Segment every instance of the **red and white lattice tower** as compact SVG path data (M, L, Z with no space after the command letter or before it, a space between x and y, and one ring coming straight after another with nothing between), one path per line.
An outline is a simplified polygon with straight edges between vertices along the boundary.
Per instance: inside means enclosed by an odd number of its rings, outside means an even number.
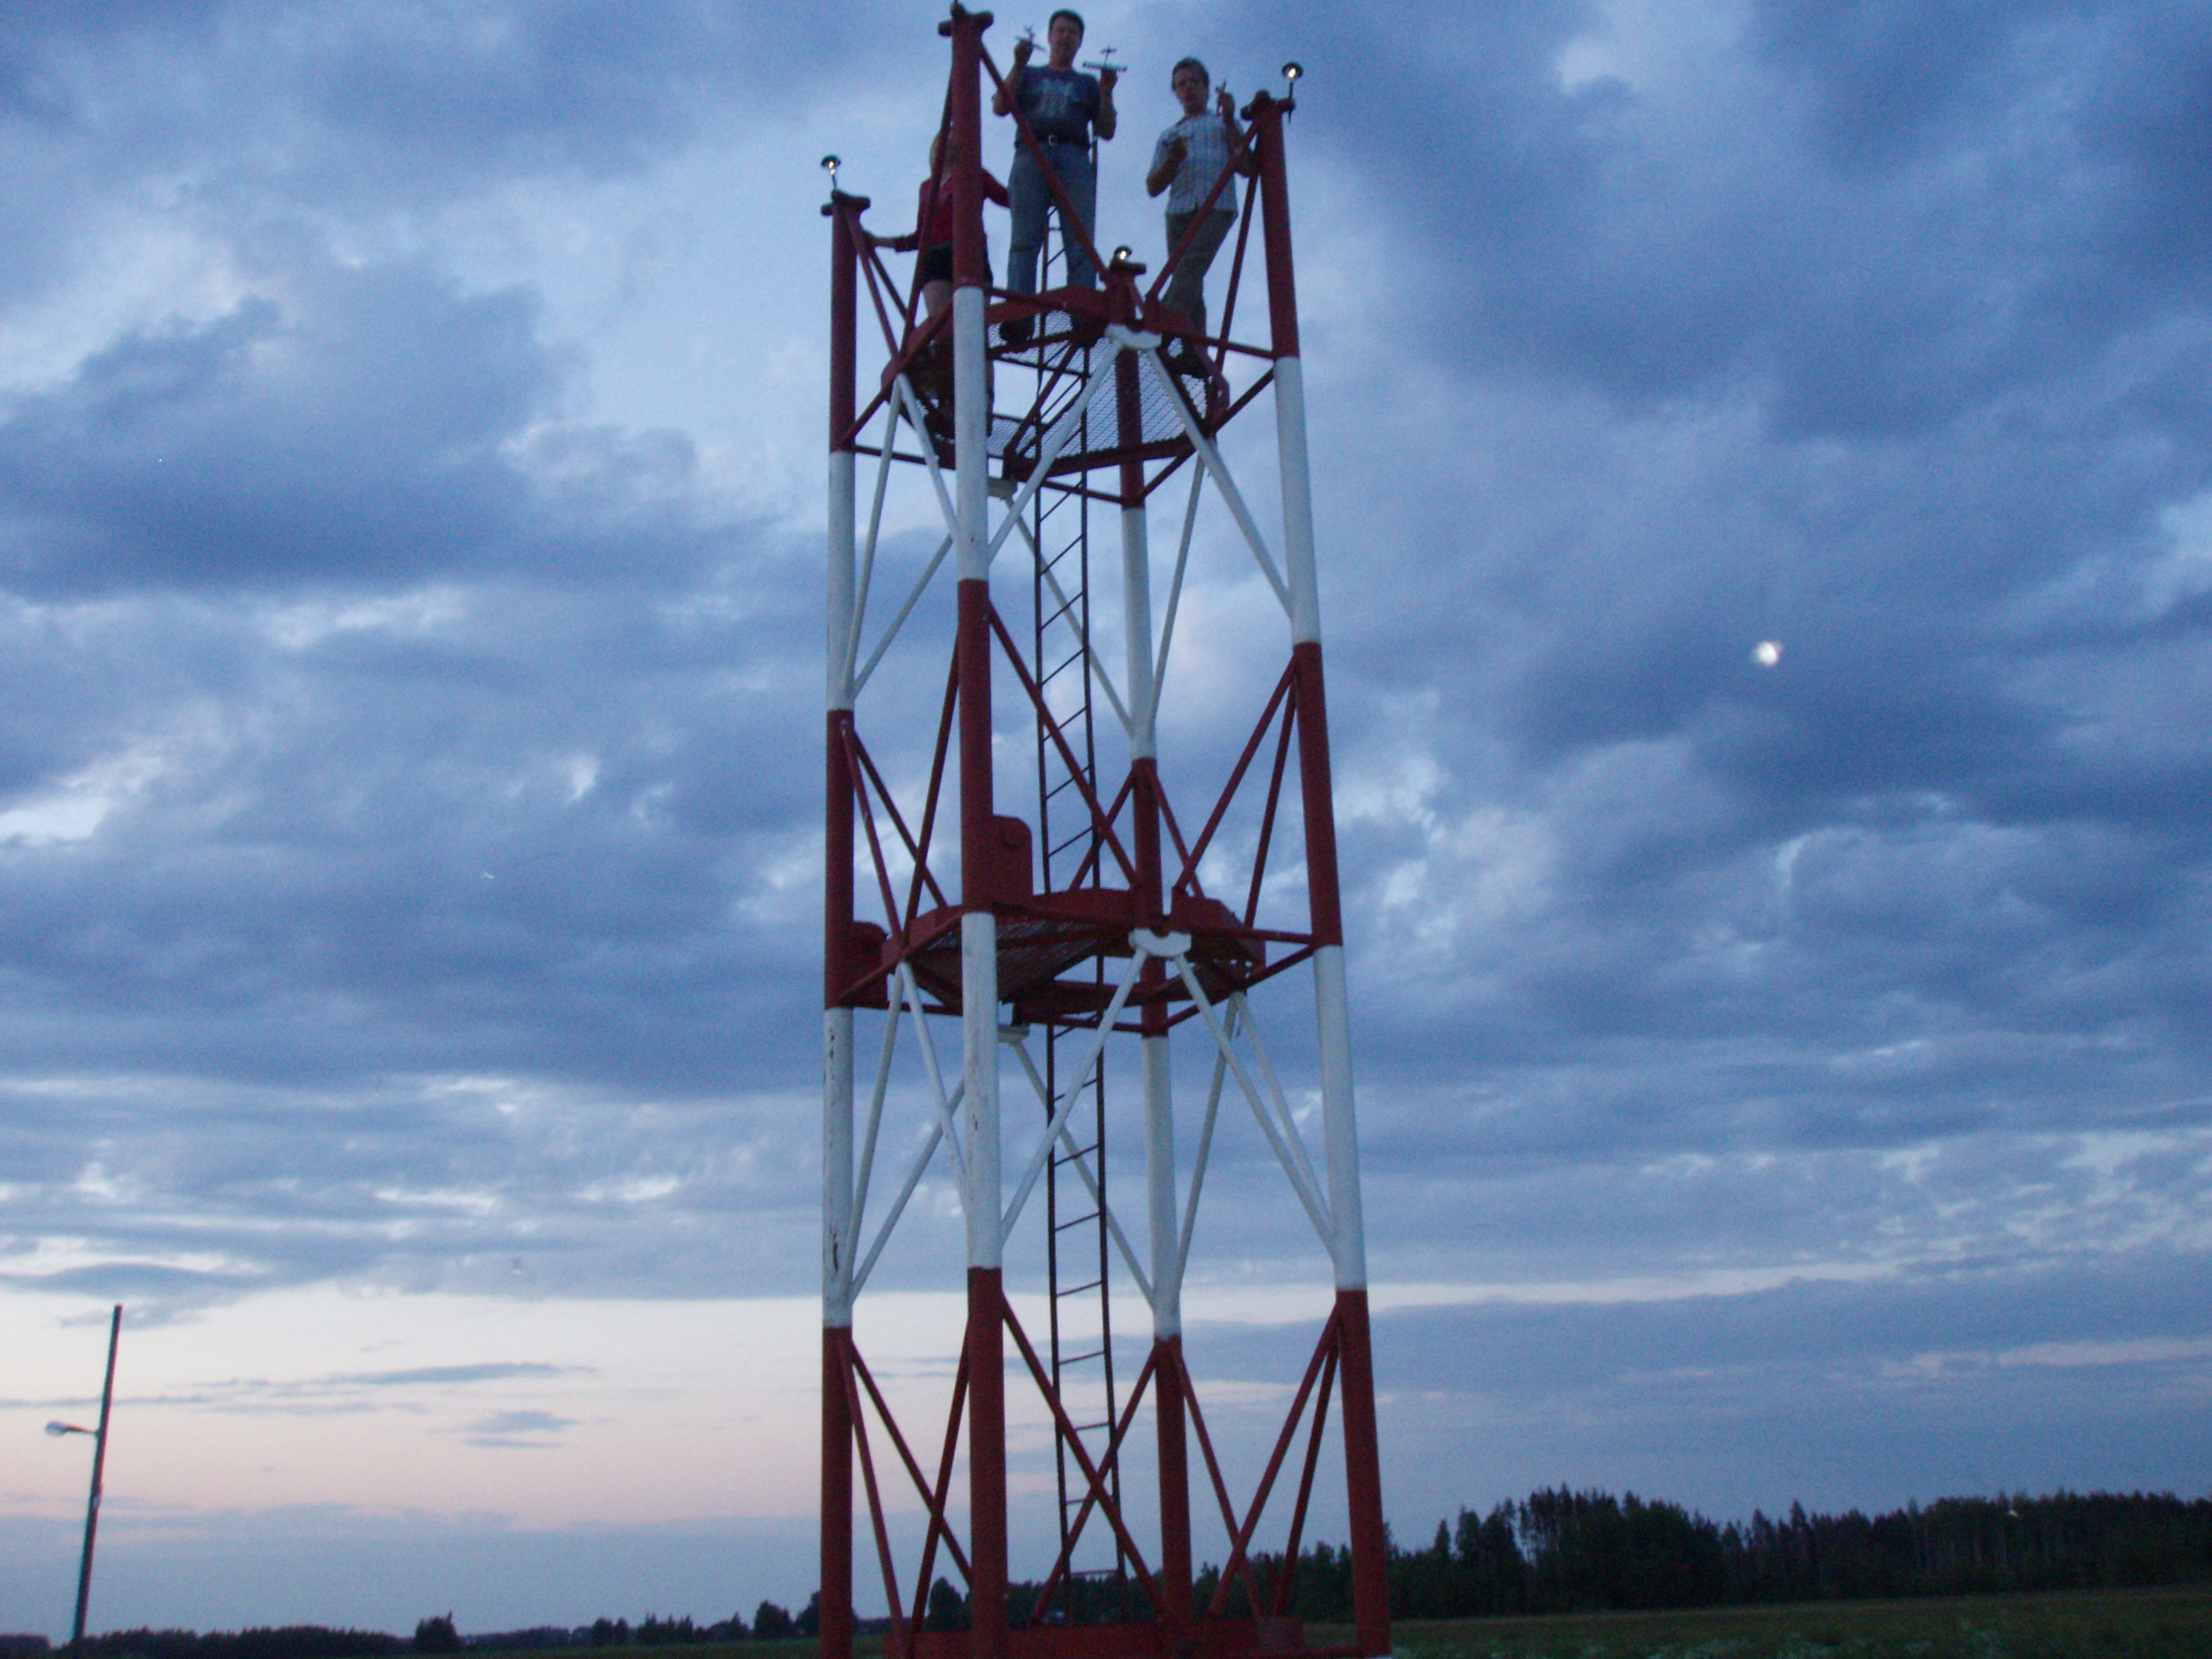
M926 317L907 237L871 234L863 199L833 190L829 491L821 1630L824 1659L850 1659L856 1553L881 1573L892 1659L1389 1652L1385 1556L1306 424L1284 157L1286 99L1254 99L1230 168L1250 180L1207 337L1160 302L1168 272L1090 253L1104 284L1020 296L988 286L980 164L989 16L953 7L944 130L957 212L950 306ZM1285 1235L1307 1230L1319 1332L1246 1470L1208 1428L1204 1369L1186 1360L1182 1325L1208 1167L1247 1169L1269 1168ZM900 1423L855 1315L874 1274L912 1287L956 1282L911 1198L938 1179L955 1181L965 1236L964 1333L944 1332L951 1387L926 1440ZM1237 636L1253 690L1243 715L1202 741L1175 709L1175 619L1195 607L1198 549L1227 547L1280 615L1280 645ZM1316 1493L1349 1526L1356 1639L1313 1648L1294 1614L1294 1569ZM1145 1358L1116 1386L1111 1323L1116 1300L1150 1316ZM1194 1500L1224 1563L1211 1594L1194 1593ZM896 489L942 520L942 536L899 538ZM1317 1153L1284 1090L1287 1076L1319 1104ZM930 1596L938 1577L966 1587L966 1630ZM881 326L882 372L861 377L861 318ZM1058 196L1046 157L1019 118L995 130L1029 147ZM1231 442L1271 406L1274 444ZM957 1025L959 1062L940 1065L931 1033ZM1045 1511L1046 1466L1058 1470L1058 1522ZM1153 545L1154 496L1177 539ZM1089 528L1115 527L1094 570Z

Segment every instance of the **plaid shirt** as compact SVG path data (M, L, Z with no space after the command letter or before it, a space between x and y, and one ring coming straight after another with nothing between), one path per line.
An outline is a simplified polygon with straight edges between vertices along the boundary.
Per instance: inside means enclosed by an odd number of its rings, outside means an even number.
M1210 108L1200 114L1185 117L1163 130L1155 146L1150 169L1156 169L1166 163L1173 140L1180 136L1188 149L1166 195L1166 212L1182 213L1195 212L1204 202L1217 178L1229 165L1229 143L1219 112ZM1215 200L1214 212L1235 212L1238 202L1233 177Z

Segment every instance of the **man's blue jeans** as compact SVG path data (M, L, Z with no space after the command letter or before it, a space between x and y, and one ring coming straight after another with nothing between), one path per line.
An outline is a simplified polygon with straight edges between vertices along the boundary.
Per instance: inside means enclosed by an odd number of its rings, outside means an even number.
M1048 212L1055 204L1044 175L1027 146L1018 143L1007 179L1012 229L1007 283L1013 292L1027 294L1037 291L1037 269ZM1095 217L1096 173L1087 145L1046 142L1039 146L1080 221L1081 232L1064 223L1061 228L1066 259L1066 284L1090 289L1096 285L1096 271L1083 244Z

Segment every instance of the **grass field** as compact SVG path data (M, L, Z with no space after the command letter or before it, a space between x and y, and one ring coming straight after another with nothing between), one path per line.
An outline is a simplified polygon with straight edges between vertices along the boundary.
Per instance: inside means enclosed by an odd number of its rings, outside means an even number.
M1454 1621L1406 1621L1393 1627L1395 1646L1411 1659L2212 1659L2212 1586L2176 1589L2017 1594L1986 1597ZM1337 1640L1332 1633L1314 1630L1309 1640Z
M1817 1603L1781 1606L1398 1623L1393 1631L1396 1652L1406 1659L2212 1659L2212 1585L2173 1589L2040 1593L1884 1602ZM816 1659L817 1643L808 1640L654 1649L667 1659ZM1307 1639L1317 1647L1350 1641L1351 1630L1310 1626ZM878 1659L882 1638L863 1636L855 1643L857 1659Z

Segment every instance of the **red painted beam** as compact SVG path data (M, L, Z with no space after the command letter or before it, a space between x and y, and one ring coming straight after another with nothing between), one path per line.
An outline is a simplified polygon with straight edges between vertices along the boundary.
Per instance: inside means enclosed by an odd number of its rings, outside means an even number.
M1246 112L1251 121L1260 165L1261 218L1264 233L1265 266L1268 291L1271 341L1275 355L1294 357L1300 354L1287 183L1285 174L1282 123L1287 106L1263 91Z
M1339 1333L1343 1397L1342 1415L1353 1579L1356 1639L1362 1656L1380 1656L1391 1651L1387 1569L1388 1543L1382 1509L1378 1443L1367 1293L1363 1290L1338 1291L1335 1314Z
M1153 1362L1155 1373L1155 1414L1161 1534L1159 1580L1170 1653L1185 1652L1195 1619L1186 1420L1187 1381L1179 1336L1155 1340Z
M1332 766L1320 645L1316 640L1294 645L1293 671L1297 681L1297 716L1300 765L1312 929L1318 944L1342 944L1344 935L1334 819Z
M821 1659L851 1659L853 1649L853 1447L845 1360L849 1330L832 1327L823 1332L820 1605Z
M1009 1652L1008 1544L1004 1382L1004 1304L1001 1275L997 1268L969 1269L969 1322L965 1346L969 1382L969 1539L972 1659L1006 1659Z

